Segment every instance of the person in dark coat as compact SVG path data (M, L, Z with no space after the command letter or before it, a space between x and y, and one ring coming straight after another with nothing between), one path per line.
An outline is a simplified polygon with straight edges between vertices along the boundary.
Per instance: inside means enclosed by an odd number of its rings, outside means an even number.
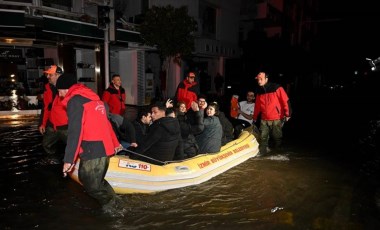
M149 128L149 132L141 143L136 149L136 152L147 157L145 157L131 154L131 158L140 160L154 164L161 165L167 161L178 160L183 159L183 154L181 157L181 150L177 148L180 144L181 138L181 134L178 119L171 117L165 117L166 108L164 104L158 103L153 105L151 109L152 113L152 117L153 123Z
M191 106L193 113L193 121L190 121L187 115L186 104L183 102L179 102L177 110L177 118L180 124L181 133L183 145L184 157L187 158L191 158L199 153L199 148L197 143L194 136L202 132L204 128L203 121L203 112L200 111L197 103L193 102Z
M196 107L198 112L199 111L204 118L206 116L205 111L207 107L207 99L205 95L204 94L200 94L199 96L198 94L198 100L196 101L197 107ZM196 112L192 109L188 110L187 109L186 115L189 120L190 124L195 125L197 124ZM192 104L191 106L193 106Z
M218 117L213 115L215 115L215 111L218 110L218 106L216 103L212 103L207 107L206 111L207 117L204 118L204 129L200 134L196 136L196 140L198 144L200 153L216 153L220 151L221 147L221 141L223 133L222 127Z
M223 132L222 137L222 146L226 144L234 139L234 129L232 124L225 115L224 112L218 110L214 113L216 114L214 115L218 117L222 127Z
M134 127L135 131L135 135L137 144L138 144L143 141L148 132L149 126L151 125L152 121L151 111L149 109L145 108L141 108L138 113L138 115L137 117L132 123Z
M133 147L137 147L136 134L135 129L132 123L126 118L120 115L116 114L109 113L109 120L110 120L116 135L120 143L125 148Z
M122 148L113 130L107 114L107 106L100 99L98 95L89 88L82 84L76 84L76 76L73 74L63 74L57 80L56 87L59 92L59 96L63 98L62 104L67 107L68 123L68 135L67 144L65 150L63 169L64 177L68 173L73 170L77 160L80 158L78 173L79 180L88 194L99 202L106 213L115 213L116 206L122 203L118 198L112 187L105 178L106 173L109 167L110 157L122 149Z

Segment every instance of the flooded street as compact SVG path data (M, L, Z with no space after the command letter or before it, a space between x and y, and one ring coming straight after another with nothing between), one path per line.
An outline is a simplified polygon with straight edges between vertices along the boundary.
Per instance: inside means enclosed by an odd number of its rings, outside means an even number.
M295 111L293 121L284 125L285 147L282 152L272 152L265 156L253 158L202 184L179 189L171 190L152 195L137 194L120 196L127 204L125 217L117 218L104 215L100 210L98 204L84 193L80 185L68 178L62 178L61 165L50 165L42 163L43 151L41 145L41 137L37 130L37 117L0 119L1 155L0 229L233 229L379 229L380 225L379 216L379 160L369 142L360 145L359 138L367 135L366 122L357 125L355 130L341 119L338 122L331 116L323 120L323 116L312 115ZM330 109L318 107L318 111L341 110L334 105Z

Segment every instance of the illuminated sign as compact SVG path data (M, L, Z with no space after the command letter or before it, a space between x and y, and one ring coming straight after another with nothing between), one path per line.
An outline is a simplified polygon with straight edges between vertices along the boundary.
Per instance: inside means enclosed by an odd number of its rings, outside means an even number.
M0 48L0 59L6 59L10 60L15 59L21 59L22 57L22 53L21 49L8 49Z

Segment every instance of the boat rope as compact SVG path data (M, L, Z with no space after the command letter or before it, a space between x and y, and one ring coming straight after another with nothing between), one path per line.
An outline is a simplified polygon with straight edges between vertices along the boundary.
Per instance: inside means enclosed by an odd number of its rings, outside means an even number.
M123 151L125 151L136 155L142 157L147 158L147 159L155 161L165 165L169 163L167 162L162 161L146 156L142 154L140 154L136 152L129 150L125 148L122 149L118 152Z
M242 142L252 137L248 136L238 142L235 142L231 145L223 150L224 151L234 148ZM215 155L220 153L221 152L218 152L214 153L201 153L196 155L190 158L193 159L200 157L203 157L205 155ZM177 160L167 161L165 163L167 164L181 162L188 160L189 159L185 159L181 160ZM252 136L255 136L252 134L251 132Z
M164 165L176 162L181 162L187 159L182 160L168 161L161 161L147 156L142 154L140 154L131 150L124 148L119 151L125 151L136 155L144 158L152 160ZM243 139L244 140L239 141L239 143L236 142L232 145L226 148L228 149L232 148L239 144L241 142L246 140L246 139L250 137L248 136ZM205 153L203 154L199 154L191 158L195 158L200 157L205 154L207 155L216 154L218 153ZM250 134L254 136L252 133Z

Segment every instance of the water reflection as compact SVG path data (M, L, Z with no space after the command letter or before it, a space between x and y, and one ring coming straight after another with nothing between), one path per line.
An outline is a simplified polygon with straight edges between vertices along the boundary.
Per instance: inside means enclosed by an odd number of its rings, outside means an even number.
M331 157L317 146L299 143L294 145L289 141L286 150L279 152L272 152L270 155L251 159L236 167L200 185L167 191L152 195L135 194L120 196L127 204L127 215L122 218L113 218L101 213L98 204L83 192L83 188L72 180L61 178L61 165L43 165L40 161L42 157L41 136L37 130L37 118L33 117L24 118L14 117L12 121L0 120L1 152L0 172L2 176L0 182L1 189L0 194L0 229L7 229L129 229L302 229L375 229L379 227L376 182L367 179L366 173L360 173L361 163L357 170L345 163L344 158ZM374 176L378 171L374 169L368 173Z
M36 126L39 115L39 111L37 110L31 110L29 115L21 114L1 115L0 116L0 127L6 128L19 127ZM3 131L6 132L8 131Z
M11 93L10 99L14 105L17 105L18 103L18 94L17 96L16 90L12 90ZM17 106L13 106L11 111L14 112L20 111L15 107Z

